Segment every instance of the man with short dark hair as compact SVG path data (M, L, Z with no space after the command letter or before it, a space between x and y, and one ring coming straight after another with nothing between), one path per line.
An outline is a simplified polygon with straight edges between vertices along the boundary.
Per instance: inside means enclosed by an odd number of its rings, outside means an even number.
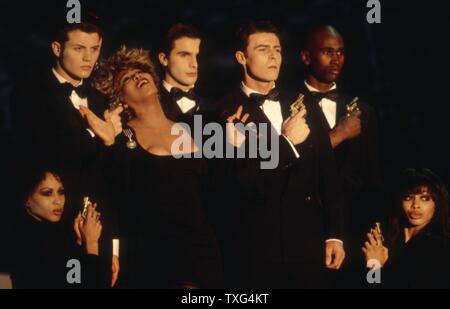
M168 118L173 121L185 120L194 114L199 112L200 104L198 98L193 91L198 78L198 58L200 51L201 39L200 34L193 26L181 23L177 23L169 28L164 38L158 54L158 59L164 70L163 74L161 92L161 102L165 113Z
M55 62L52 68L41 74L26 76L16 87L12 97L12 112L14 127L19 137L19 144L29 150L32 149L44 159L59 162L63 165L75 169L79 168L80 163L94 152L100 144L113 145L115 134L110 112L105 114L109 120L101 122L93 128L85 120L88 109L92 109L99 119L108 108L107 100L90 85L89 78L99 58L103 38L99 27L90 21L78 24L65 24L56 32L50 45Z
M243 79L239 86L221 102L221 115L227 123L265 124L275 132L275 139L267 132L258 131L259 140L266 137L270 144L279 143L279 166L270 170L260 170L260 158L231 160L228 169L232 179L225 190L231 198L226 205L231 211L228 235L225 239L225 274L229 287L250 288L306 288L327 286L325 275L326 268L339 269L345 255L340 232L337 174L326 131L315 125L318 111L307 106L301 108L296 115L290 114L290 104L295 100L276 86L282 61L282 49L279 32L271 22L251 22L241 27L238 32L238 44L235 56L243 71Z

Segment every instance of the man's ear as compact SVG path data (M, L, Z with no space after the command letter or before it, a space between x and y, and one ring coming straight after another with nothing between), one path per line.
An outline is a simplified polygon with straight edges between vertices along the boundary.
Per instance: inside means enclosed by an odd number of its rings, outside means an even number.
M247 61L246 58L245 54L241 51L237 51L235 54L235 57L238 63L245 66Z
M165 53L164 52L160 52L158 55L158 59L160 63L162 66L167 67L168 65L168 59Z
M300 58L303 63L307 66L309 66L311 62L311 60L310 55L308 51L301 51L300 54Z
M51 47L52 51L56 58L59 58L61 55L62 51L62 47L60 43L56 41L55 41L51 43Z

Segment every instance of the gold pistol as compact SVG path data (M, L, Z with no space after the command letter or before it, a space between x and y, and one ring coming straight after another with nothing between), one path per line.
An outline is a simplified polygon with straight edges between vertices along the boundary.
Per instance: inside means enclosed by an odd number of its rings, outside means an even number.
M355 97L351 102L346 105L347 116L349 116L355 113L361 112L360 111L358 104L359 98L357 97Z
M374 229L380 234L381 238L381 239L384 243L384 239L381 228L381 224L380 222L376 222L375 224L375 228Z
M81 213L81 216L83 220L86 220L87 216L88 208L91 207L92 207L92 203L89 199L89 197L84 197L83 200L83 209Z
M301 93L300 93L296 101L290 105L290 116L293 117L303 109L305 108L304 99L304 95Z

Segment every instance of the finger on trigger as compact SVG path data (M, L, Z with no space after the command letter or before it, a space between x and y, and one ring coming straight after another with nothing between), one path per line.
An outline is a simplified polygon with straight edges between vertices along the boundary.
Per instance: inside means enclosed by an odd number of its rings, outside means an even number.
M250 115L247 113L245 114L244 114L241 120L244 124L246 123Z
M298 115L298 117L302 117L306 116L307 112L306 108L302 108L296 116Z
M242 118L241 117L242 111L243 111L243 107L244 106L240 105L237 110L236 114L235 114L238 119Z
M123 106L120 105L112 111L116 114L121 114L119 113L123 112L124 109Z

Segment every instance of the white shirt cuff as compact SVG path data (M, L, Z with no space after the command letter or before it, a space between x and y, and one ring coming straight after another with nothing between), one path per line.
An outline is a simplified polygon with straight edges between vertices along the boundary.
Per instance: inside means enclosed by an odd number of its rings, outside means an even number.
M336 239L327 239L326 242L336 241L337 242L341 243L343 246L344 242L342 240Z
M300 155L295 147L295 146L285 135L281 135L284 137L291 147L297 159L300 158Z
M113 255L117 256L118 257L119 257L120 247L120 243L119 239L113 239L112 242L112 247Z
M92 138L94 138L95 137L95 133L90 129L85 129L88 131Z

